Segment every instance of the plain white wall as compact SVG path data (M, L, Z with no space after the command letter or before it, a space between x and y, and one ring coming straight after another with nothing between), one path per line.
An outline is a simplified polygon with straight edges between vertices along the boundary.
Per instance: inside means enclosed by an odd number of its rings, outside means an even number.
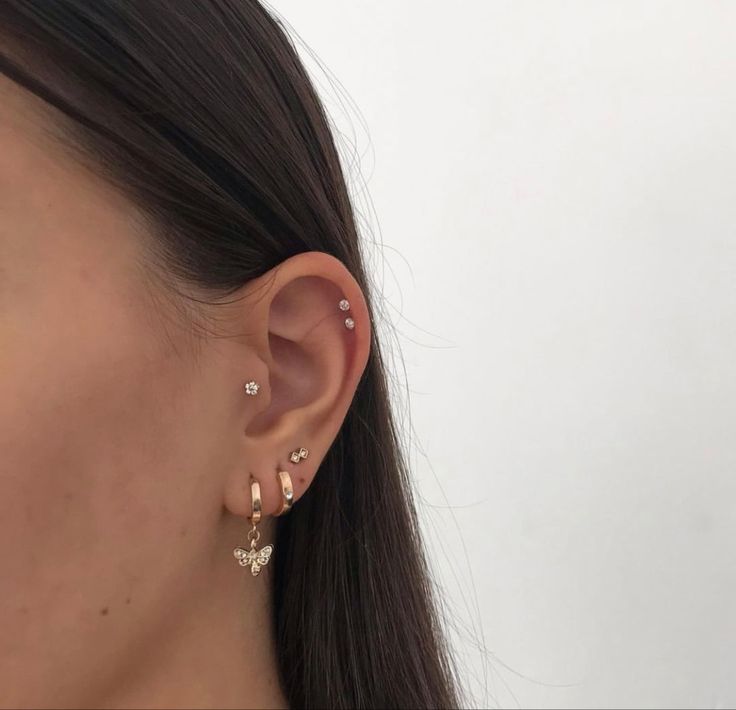
M387 296L386 316L398 329L396 380L408 379L412 456L428 542L454 620L455 640L476 707L733 707L736 701L736 137L736 1L426 1L276 0L273 5L342 84L366 120L343 114L337 84L315 75L338 126L368 241L377 282ZM363 174L375 213L358 183Z

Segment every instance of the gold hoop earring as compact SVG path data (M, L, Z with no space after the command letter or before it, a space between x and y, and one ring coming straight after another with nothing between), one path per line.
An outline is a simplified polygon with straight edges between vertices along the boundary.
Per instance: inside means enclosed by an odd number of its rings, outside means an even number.
M292 508L293 502L293 488L290 476L287 471L279 471L278 474L282 492L282 497L281 504L275 515L278 516L288 512Z
M260 549L256 549L256 545L260 537L260 533L256 527L261 518L261 505L260 486L258 480L252 479L251 484L251 514L249 517L252 527L248 532L247 537L250 542L249 549L238 547L234 548L233 553L238 562L242 566L250 566L252 575L257 576L260 572L262 567L268 564L273 550L273 545L267 545Z

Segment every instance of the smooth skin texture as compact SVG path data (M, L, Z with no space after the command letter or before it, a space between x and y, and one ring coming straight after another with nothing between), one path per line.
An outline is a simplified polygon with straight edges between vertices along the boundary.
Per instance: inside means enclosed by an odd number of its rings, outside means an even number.
M260 546L273 541L273 515L281 500L276 471L291 471L297 507L345 418L370 352L370 325L363 293L343 263L324 253L298 254L242 288L226 305L203 306L196 312L170 295L150 274L146 260L144 227L134 206L51 142L41 128L50 119L35 99L8 80L0 78L0 561L0 703L7 707L288 707L278 682L270 623L269 566L256 579L233 558L233 547L247 543L251 472L260 481L263 503ZM348 298L356 330L346 330L338 301ZM288 454L302 445L310 449L309 459L293 465ZM262 385L257 397L245 396L243 384L253 378Z

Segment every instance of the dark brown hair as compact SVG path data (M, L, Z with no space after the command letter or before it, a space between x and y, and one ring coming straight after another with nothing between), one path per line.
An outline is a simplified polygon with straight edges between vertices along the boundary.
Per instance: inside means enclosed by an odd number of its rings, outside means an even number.
M314 250L330 253L344 263L363 288L372 316L376 313L345 180L325 112L286 32L275 17L255 0L1 0L0 28L7 43L0 57L0 71L64 115L58 132L82 161L129 196L149 222L154 262L168 281L221 299L296 253ZM274 624L282 682L292 708L458 708L458 690L420 538L408 474L390 404L386 370L374 327L370 358L348 414L314 481L291 514L278 520L274 581Z

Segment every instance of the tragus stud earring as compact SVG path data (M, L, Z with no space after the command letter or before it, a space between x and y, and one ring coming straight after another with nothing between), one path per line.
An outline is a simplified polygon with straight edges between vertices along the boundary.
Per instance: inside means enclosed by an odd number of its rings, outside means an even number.
M253 396L257 394L259 390L260 385L254 381L248 381L244 386L246 394Z
M303 459L307 458L309 453L308 449L303 447L298 450L291 452L290 456L290 460L294 463L299 463Z
M257 480L252 479L251 484L251 514L249 518L252 525L252 529L248 531L247 539L251 541L249 549L238 547L234 548L233 554L241 566L250 566L252 575L257 576L260 572L261 568L268 564L273 550L273 545L267 545L260 549L256 549L256 545L260 537L260 533L256 528L257 524L261 518L261 507L260 486Z

